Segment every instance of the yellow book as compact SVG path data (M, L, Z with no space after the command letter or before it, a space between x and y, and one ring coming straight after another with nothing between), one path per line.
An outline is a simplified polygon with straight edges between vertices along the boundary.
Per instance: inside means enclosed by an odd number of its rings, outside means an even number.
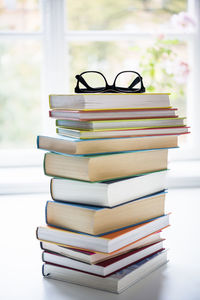
M184 126L180 126L172 127L169 126L167 127L140 128L129 128L131 129L125 128L121 129L117 128L112 129L96 130L82 130L60 127L56 127L56 131L59 135L73 138L84 139L99 139L127 137L138 137L162 135L178 135L188 133L188 127Z
M145 118L147 119L138 119L116 120L98 120L90 121L68 120L56 120L56 126L64 128L83 130L91 130L95 131L106 130L112 130L116 129L120 130L127 129L148 128L154 128L173 127L184 126L184 119L186 118L156 118L150 119Z
M170 107L169 93L130 93L126 94L116 93L103 93L97 94L79 94L57 95L49 95L49 104L51 109L75 109L82 110L115 109L119 109L148 108L157 108Z

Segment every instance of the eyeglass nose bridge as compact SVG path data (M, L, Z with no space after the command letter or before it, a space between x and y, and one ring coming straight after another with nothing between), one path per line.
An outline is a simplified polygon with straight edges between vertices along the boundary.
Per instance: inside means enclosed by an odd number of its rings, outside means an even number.
M112 89L113 87L113 85L109 85L107 82L106 87L107 88Z

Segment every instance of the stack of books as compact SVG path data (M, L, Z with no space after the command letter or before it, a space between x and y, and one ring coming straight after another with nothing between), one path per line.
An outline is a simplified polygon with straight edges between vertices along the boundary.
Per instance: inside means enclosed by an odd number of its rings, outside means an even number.
M179 118L176 110L170 106L169 94L90 94L68 95L50 95L50 117L56 118L56 136L38 136L37 143L38 148L49 151L44 155L44 170L45 174L52 177L50 186L52 201L47 201L46 208L46 226L37 227L37 237L43 250L42 257L44 262L43 269L43 275L47 278L51 278L117 293L121 292L162 265L167 262L167 252L163 245L161 231L169 225L169 214L165 211L166 177L168 161L168 149L178 147L178 135L188 133L188 128L184 123L184 118Z

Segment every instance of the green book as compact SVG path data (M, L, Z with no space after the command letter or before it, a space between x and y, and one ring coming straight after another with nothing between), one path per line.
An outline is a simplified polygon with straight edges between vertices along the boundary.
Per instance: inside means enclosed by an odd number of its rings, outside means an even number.
M129 177L134 175L157 171L162 170L166 170L167 168L168 149L157 149L153 150L145 150L133 151L117 153L113 153L98 155L70 155L53 153L49 153L45 154L44 161L44 170L45 174L50 176L57 177L70 178L94 182L97 181L102 181L117 178L125 177Z

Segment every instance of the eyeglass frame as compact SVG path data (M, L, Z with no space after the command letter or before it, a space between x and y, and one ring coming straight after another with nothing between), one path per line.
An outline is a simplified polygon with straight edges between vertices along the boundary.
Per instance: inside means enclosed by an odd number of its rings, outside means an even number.
M119 72L116 76L114 80L113 85L109 85L105 77L101 72L97 71L85 71L80 74L75 76L76 80L77 78L77 83L75 89L74 88L75 93L100 93L110 92L115 93L120 93L118 92L125 93L143 93L145 92L145 88L143 84L143 79L139 73L135 71L125 71ZM105 87L99 88L94 88L90 87L82 76L83 74L87 74L85 73L95 73L99 74L104 78L105 82ZM128 72L137 74L137 76L129 86L128 88L121 88L121 89L115 86L116 81L118 76L123 73L128 73ZM141 88L139 89L131 89L130 86L135 86L138 82L141 82ZM87 87L83 89L79 88L79 83L83 83L82 84ZM139 81L135 82L138 77Z

